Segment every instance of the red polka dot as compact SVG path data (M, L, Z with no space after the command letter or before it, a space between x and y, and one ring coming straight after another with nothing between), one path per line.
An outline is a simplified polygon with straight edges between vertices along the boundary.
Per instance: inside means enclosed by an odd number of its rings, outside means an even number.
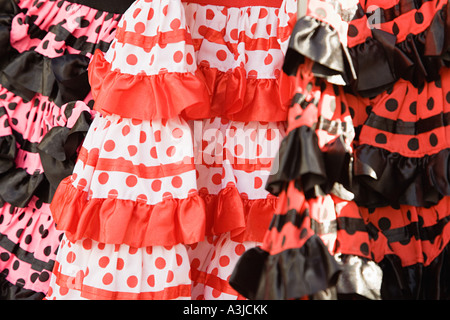
M186 56L186 60L187 64L192 65L194 61L193 59L193 55L192 57L191 53L187 53Z
M162 11L164 15L167 15L168 11L168 5L164 6L164 7Z
M270 24L266 26L266 30L268 35L270 35L272 30L272 24L271 26Z
M155 285L155 277L154 275L150 275L147 279L147 282L149 286L154 287Z
M177 254L176 255L176 261L178 266L182 266L181 265L183 261L183 259L181 255Z
M250 135L250 139L253 141L256 141L257 135L257 131L255 130L253 130Z
M256 155L259 156L262 154L263 150L262 146L258 144L257 146Z
M137 64L138 63L138 59L136 55L132 54L129 54L126 59L126 60L129 65L133 65L133 66Z
M99 174L98 179L99 183L103 185L107 183L109 179L109 177L108 173L104 172L103 172Z
M133 13L133 17L134 19L138 16L141 11L141 8L137 8Z
M275 139L276 135L274 131L275 130L269 129L266 132L266 138L267 140L271 140Z
M243 153L244 149L242 145L239 144L234 147L234 151L236 155L236 156L240 156Z
M248 73L248 77L251 78L257 78L258 74L256 70L250 70Z
M124 268L124 264L125 264L123 259L122 258L118 258L117 261L116 265L116 269L120 271L121 270Z
M173 60L177 63L180 63L183 59L183 53L180 51L176 51L173 56Z
M118 191L114 189L113 189L111 190L110 190L108 194L108 198L112 198L114 199L118 197Z
M239 40L238 39L239 34L238 33L238 29L232 29L230 32L230 38L235 41Z
M90 250L92 247L92 240L87 238L83 240L82 245L85 250Z
M127 283L128 287L133 288L135 288L138 284L138 278L135 276L130 276L129 278L128 276Z
M151 20L153 18L154 14L154 9L152 8L150 8L148 13L147 20Z
M255 22L251 27L251 31L254 35L255 34L257 26L257 25Z
M157 159L157 151L156 147L152 147L150 151L150 154L152 158Z
M68 294L69 290L69 288L64 287L60 287L59 290L60 295L63 296L67 294Z
M150 59L150 65L153 65L155 57L153 54Z
M227 256L221 256L219 260L219 262L220 266L225 267L229 265L230 263L230 258Z
M127 177L126 182L127 186L129 187L133 187L137 184L138 180L136 176L132 175L131 175Z
M104 256L98 260L100 261L98 262L100 267L102 268L106 268L110 261L110 259L106 256Z
M170 24L170 26L172 30L176 30L180 28L181 24L181 21L179 19L175 18Z
M166 151L166 153L168 157L172 157L174 156L176 152L176 148L174 146L170 146Z
M273 62L273 58L271 54L268 54L266 58L264 60L265 65L268 65L272 63Z
M129 147L128 145L128 149L127 147L129 155L132 156L136 155L138 151L138 148L136 146L132 145L130 145Z
M176 188L180 188L182 186L182 182L183 182L181 178L182 177L176 176L172 179L172 186Z
M265 18L268 14L268 13L267 9L263 8L260 10L259 17L259 19Z
M225 50L218 50L216 54L217 58L221 61L225 61L227 58L227 54Z
M211 20L214 19L215 15L213 11L214 10L208 9L207 8L206 14L206 18L207 20Z
M84 189L87 185L87 180L83 178L81 178L78 182L77 188L78 187L80 189Z
M255 177L254 180L254 188L257 189L261 188L263 184L263 182L261 178L259 177Z
M219 298L221 294L221 292L219 290L215 289L213 289L212 292L212 296L215 298Z
M238 244L235 248L235 253L239 256L241 256L245 251L245 246L242 244Z
M138 248L133 247L129 247L128 252L130 255L133 255L137 253L138 252Z
M154 180L151 185L152 190L155 192L159 192L161 189L162 184L161 180Z
M161 142L161 132L162 131L158 130L154 132L154 136L155 142Z
M112 283L113 281L113 275L111 273L107 273L103 276L102 280L103 284L108 285Z
M110 152L114 150L115 148L115 142L112 140L107 140L104 145L104 150L108 152Z
M160 269L161 270L165 268L166 266L166 262L164 258L160 257L155 260L155 264L156 268Z
M174 279L174 275L173 271L169 270L167 275L166 282L169 283L173 281Z
M205 36L208 30L208 28L204 25L203 25L198 28L198 32L201 36Z
M142 124L142 120L140 119L131 119L131 123L135 126L140 125Z
M98 247L99 250L104 250L104 249L106 245L105 243L98 243L97 247Z
M147 201L148 200L146 195L145 194L141 194L136 197L136 201L146 203Z
M173 137L177 139L181 138L183 136L183 132L182 129L178 128L175 128L172 132Z
M146 27L144 23L143 22L139 22L135 24L134 28L135 32L141 34L145 32Z
M217 185L220 185L222 181L222 175L220 174L216 174L212 176L212 182Z
M127 136L130 132L131 131L130 126L126 125L122 128L122 134L123 136Z
M75 261L76 257L75 253L71 251L67 254L66 259L66 261L69 263L73 263Z
M140 143L144 143L146 141L147 137L146 133L143 131L140 132L140 137L139 141Z

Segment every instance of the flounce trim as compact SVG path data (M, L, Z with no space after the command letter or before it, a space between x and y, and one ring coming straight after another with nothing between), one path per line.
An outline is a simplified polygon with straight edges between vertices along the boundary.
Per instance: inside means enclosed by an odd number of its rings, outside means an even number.
M235 268L230 278L230 285L237 291L248 299L265 300L274 300L297 299L314 294L331 287L335 286L338 280L341 268L320 239L316 236L312 236L301 248L289 249L274 255L272 255L258 247L246 251L237 263Z
M222 72L208 66L201 65L195 74L187 73L163 73L156 75L148 75L142 74L134 75L121 73L117 70L111 70L111 65L104 57L103 53L97 50L89 68L89 80L92 87L92 94L96 101L94 109L105 114L117 114L126 118L137 118L143 120L168 119L181 115L187 119L206 119L219 116L237 121L286 121L290 99L282 97L290 97L293 90L293 81L285 75L278 79L247 79L245 70L239 67L232 72ZM140 105L138 109L123 108L123 105ZM261 108L260 105L270 105L270 111Z
M0 300L41 300L45 298L45 294L41 292L35 292L35 291L23 288L23 285L19 284L15 285L6 280L6 276L0 273Z
M366 38L365 42L357 44L349 49L358 78L351 86L353 90L366 97L373 97L390 88L400 78L407 80L417 87L421 86L425 82L432 82L439 78L439 71L441 67L450 65L450 42L448 38L450 31L450 5L444 5L435 15L428 28L421 33L408 35L405 40L397 43L397 37L391 33L373 28L371 32L371 37ZM357 28L351 24L350 29L355 30ZM349 35L351 38L353 31L349 31ZM357 30L353 32L358 34Z
M52 202L50 208L58 230L64 231L68 239L72 242L86 238L89 238L102 243L113 244L126 244L132 247L138 248L150 246L163 246L175 245L180 243L189 244L195 243L203 240L205 235L205 210L203 200L196 194L192 195L185 199L167 199L155 205L150 205L136 201L110 198L104 199L88 199L88 193L73 187L71 177L67 177L60 183Z
M297 21L291 36L283 67L283 71L287 74L292 76L296 75L299 65L305 62L305 58L313 61L312 72L317 77L327 78L329 82L343 85L350 84L356 77L350 55L346 46L342 45L338 32L331 26L310 16L304 16Z
M262 199L251 200L241 195L236 187L226 187L217 195L208 194L200 190L199 194L203 199L205 203L206 213L206 235L219 235L230 231L230 239L237 242L253 241L262 242L276 208L277 198L273 197Z
M276 160L279 166L273 168L266 185L266 189L271 193L278 196L287 186L289 182L295 180L295 185L297 189L303 191L307 198L313 198L319 195L334 193L344 199L348 197L348 193L343 190L339 191L335 184L336 182L345 188L349 188L350 180L350 174L348 169L350 165L350 155L347 151L341 136L324 146L322 151L318 143L318 138L315 132L311 127L304 126L293 129L282 142Z
M132 118L144 120L165 119L174 118L183 113L189 119L210 118L209 109L209 97L200 73L193 74L189 73L166 73L150 76L143 74L139 75L123 74L116 70L111 70L111 65L104 57L103 53L97 50L89 67L89 80L95 102L94 109L105 114L116 114L126 118ZM124 106L139 106L139 108L124 108Z
M56 189L61 181L72 174L78 155L79 148L81 145L89 129L89 127L92 122L92 114L88 111L82 111L76 122L72 128L61 126L52 128L44 137L38 146L38 150L45 176L53 188Z
M387 150L367 145L361 145L355 149L353 175L353 183L352 190L355 195L355 200L358 205L371 208L387 206L410 205L420 207L429 207L437 204L444 195L450 195L450 148L433 155L429 155L419 158L408 158L396 153L392 153Z
M82 55L70 54L51 59L33 51L26 51L19 55L7 66L2 71L1 80L2 86L27 101L29 101L38 93L46 96L57 105L60 106L71 101L84 100L90 91L87 68L89 63L89 58Z
M450 279L448 275L450 272L450 264L449 245L447 245L439 256L435 258L431 264L426 266L420 263L413 265L404 267L399 258L395 255L388 255L382 261L378 263L383 272L383 279L381 287L381 297L385 300L450 300Z
M200 64L199 69L204 77L211 99L211 117L223 117L230 120L246 122L249 121L264 121L271 122L286 121L291 97L294 91L294 81L282 72L279 79L265 79L247 78L246 70L243 68L237 68L231 72L223 72L213 68ZM271 106L266 108L260 106Z
M16 1L12 0L5 0L0 2L0 71L13 60L16 55L20 54L11 46L10 37L11 27L14 16L20 12L20 8L17 6Z

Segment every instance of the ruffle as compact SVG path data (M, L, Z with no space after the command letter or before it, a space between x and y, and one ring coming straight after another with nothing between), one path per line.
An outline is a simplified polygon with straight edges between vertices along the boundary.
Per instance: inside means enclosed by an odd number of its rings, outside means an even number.
M111 244L125 244L137 248L159 245L164 246L182 243L188 244L201 241L205 235L205 210L203 200L196 194L192 194L184 199L166 199L155 205L150 205L136 201L111 198L101 199L89 199L88 193L73 187L71 177L67 177L59 185L50 207L58 229L65 231L68 239L73 242L85 238L89 238L99 242Z
M299 299L316 293L336 285L341 269L337 262L330 254L320 239L316 236L311 236L301 248L288 249L279 253L272 255L258 247L249 250L245 252L238 262L229 281L232 287L248 299L259 300L263 299L272 300Z
M123 14L128 8L135 0L122 0L118 1L102 0L70 0L71 1L69 2L76 3L96 9L102 11L114 12L115 13Z
M10 41L10 37L11 27L14 16L20 12L20 9L17 5L16 1L12 0L4 0L0 2L0 70L10 63L13 58L18 54L11 45Z
M339 193L337 189L333 190L336 182L342 184L345 188L349 188L350 174L347 169L350 164L350 155L346 149L345 144L340 136L321 149L318 142L318 138L315 132L312 128L305 126L301 126L291 131L286 138L282 141L277 158L279 166L274 168L271 173L267 182L266 189L274 195L278 195L286 188L290 181L295 180L295 185L297 189L303 191L307 198L311 198L332 192L338 193L345 198L345 193Z
M55 191L61 181L72 173L78 156L79 149L88 131L89 127L92 122L92 114L85 105L84 111L79 114L78 118L73 126L61 126L53 127L44 137L37 147L44 171L44 175ZM71 113L75 107L75 103L69 103L70 107L65 110L66 118L71 117L66 113Z
M43 56L33 51L27 51L21 54L2 70L1 79L2 86L27 101L30 101L38 93L48 97L52 101L59 106L72 101L85 99L90 91L87 68L89 63L89 58L81 55L72 55L68 54L60 57L51 59Z
M386 150L368 145L361 145L356 148L354 153L353 176L353 183L352 190L355 195L355 200L359 206L370 207L396 206L404 204L422 207L429 207L438 203L444 195L450 195L450 156L449 149L445 149L436 154L426 156L419 158L410 158L402 156L397 153L392 153Z
M393 255L386 256L385 259L378 263L383 271L383 280L381 288L381 297L385 300L450 300L450 279L448 275L450 271L449 246L448 244L441 254L435 258L431 264L426 266L420 263L405 267L397 256Z
M238 242L251 241L262 242L266 231L270 224L271 219L276 207L277 201L275 197L269 197L265 199L259 199L251 200L241 195L236 187L226 187L217 195L209 194L200 190L199 193L205 203L206 213L206 235L219 235L230 231L230 239Z
M170 119L182 114L191 119L210 118L209 109L204 106L209 104L209 96L200 73L193 74L171 73L165 73L153 76L124 74L111 69L111 65L104 57L102 52L97 50L89 67L89 81L92 88L92 94L95 100L94 109L105 114L118 114L125 118L132 118L144 120L163 119ZM139 105L139 109L123 108L123 106L135 106Z
M310 16L304 16L298 19L291 36L283 67L283 71L287 74L292 76L296 75L299 66L304 63L306 58L313 62L312 71L316 77L326 78L329 82L342 85L349 84L356 78L355 73L349 52L346 46L342 45L338 32L329 24Z
M431 82L439 78L439 71L441 67L449 65L450 61L449 57L450 43L447 38L450 32L450 6L446 4L436 11L430 24L425 30L417 34L410 33L405 39L400 41L395 34L374 28L368 30L368 23L366 17L353 21L349 28L349 49L358 78L350 87L364 97L373 97L391 87L395 82L401 78L411 82L414 86L419 87L425 82Z

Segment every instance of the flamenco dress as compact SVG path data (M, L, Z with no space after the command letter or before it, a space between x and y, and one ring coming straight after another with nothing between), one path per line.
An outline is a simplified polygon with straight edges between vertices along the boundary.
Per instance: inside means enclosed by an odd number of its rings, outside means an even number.
M282 70L295 79L295 89L289 110L287 135L280 147L278 154L280 168L273 168L266 186L267 190L279 197L279 204L261 245L246 252L238 262L230 280L231 285L239 292L250 299L380 299L381 269L371 260L369 235L353 197L351 167L355 132L350 106L351 100L347 99L345 88L355 81L356 75L347 45L347 32L349 23L357 8L357 3L353 1L308 1L294 17L295 24Z
M449 120L450 87L449 52L448 38L450 5L448 1L423 1L411 3L407 1L368 1L360 4L360 12L350 24L348 38L349 44L360 79L354 86L359 92L358 102L362 108L355 108L355 125L360 133L355 143L354 184L355 197L371 238L372 257L383 269L382 298L387 299L449 299L448 257L449 225ZM379 57L369 62L369 53ZM379 75L372 81L367 81L375 72Z
M46 299L234 299L242 297L228 285L228 280L237 259L247 249L261 242L277 200L263 188L284 133L291 83L280 71L284 57L283 45L291 34L279 24L279 17L287 14L281 7L281 1L160 1L138 0L133 3L123 15L110 48L106 53L96 52L89 67L89 78L97 112L84 141L72 174L61 182L50 206L58 229L64 231Z
M42 299L48 291L50 278L59 244L62 238L62 232L56 229L49 206L58 183L72 171L81 141L86 133L93 115L90 91L87 74L87 67L95 49L106 50L112 40L120 15L121 5L98 6L89 1L2 1L2 42L0 92L2 158L0 181L0 195L2 206L0 215L1 299Z

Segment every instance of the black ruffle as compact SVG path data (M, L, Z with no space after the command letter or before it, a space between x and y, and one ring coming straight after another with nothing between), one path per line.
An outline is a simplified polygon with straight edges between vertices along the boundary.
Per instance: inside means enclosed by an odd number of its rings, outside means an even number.
M247 251L242 255L235 268L230 278L229 282L232 287L246 298L260 300L276 300L297 299L311 295L336 285L341 269L337 262L330 254L318 236L312 236L301 248L289 249L275 255L271 255L260 248L254 248Z
M381 295L384 300L450 300L450 263L449 246L447 245L439 256L433 260L431 264L427 266L419 263L414 265L403 267L400 258L395 255L387 255L379 264L383 272L383 279L381 289Z
M17 283L18 284L13 284L7 281L5 273L0 273L0 300L44 300L45 294L41 292L37 292L23 288L23 284Z
M83 55L69 54L59 57L50 59L34 51L26 51L20 55L6 67L2 70L1 79L2 86L27 101L29 101L38 93L48 97L57 105L60 106L71 101L85 99L90 91L90 86L88 80L88 72L89 58Z
M444 195L450 195L450 149L445 149L434 155L429 155L419 158L408 158L396 153L392 153L386 150L368 145L361 145L356 148L354 155L352 190L355 196L355 202L360 206L372 208L377 207L407 205L422 207L429 207L437 204Z
M371 29L372 36L363 43L349 49L353 64L357 74L357 80L348 88L364 97L373 97L388 89L401 78L410 82L418 88L426 82L436 81L439 77L439 71L441 67L450 65L450 8L448 4L436 13L428 28L423 32L415 35L411 34L403 41L398 43L395 35L375 28Z
M98 10L115 13L123 14L131 5L136 0L114 0L116 1L108 0L67 0L67 1L84 5Z
M326 78L336 76L340 76L343 84L348 84L355 79L355 74L349 53L347 47L342 45L338 34L336 30L328 24L309 16L304 16L297 21L291 36L283 67L283 71L289 75L295 75L299 65L303 63L305 57L315 62L313 66L312 71L316 77Z
M45 176L53 188L51 189L56 189L60 182L72 173L78 156L78 149L85 137L92 121L92 117L90 113L86 111L83 111L72 128L64 127L54 127L46 134L38 146L38 150L44 170Z
M335 183L341 184L346 190L350 184L350 177L349 173L350 163L350 155L346 150L342 136L340 136L320 150L318 142L318 138L315 132L312 128L305 126L301 126L291 131L283 140L280 146L275 162L280 164L272 167L272 172L268 179L266 186L266 190L275 195L278 195L286 188L290 181L295 180L295 187L305 193L306 198L311 198L332 192L334 193L339 191L335 187ZM342 192L341 196L346 197Z
M16 1L12 0L1 0L0 3L0 70L4 68L7 65L19 54L16 50L12 48L10 41L10 34L12 21L15 15L16 15L20 12L20 8L17 6Z

